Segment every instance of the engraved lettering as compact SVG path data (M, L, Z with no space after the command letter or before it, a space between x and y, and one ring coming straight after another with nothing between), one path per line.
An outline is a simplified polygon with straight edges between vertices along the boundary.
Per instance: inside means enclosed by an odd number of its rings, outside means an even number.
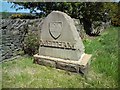
M63 42L63 47L66 48L67 48L67 46L66 42Z
M55 41L52 41L52 46L55 46L56 45Z
M58 47L62 47L62 42L58 42Z
M58 43L60 42L56 41L56 47L59 47L59 44Z
M52 46L52 42L50 41L48 41L47 44L48 46Z
M44 46L44 44L43 40L40 40L40 46Z
M67 46L68 44L68 48L73 49L74 49L74 45L71 45L68 41Z
M46 40L44 44L46 46L48 46L48 42Z
M53 41L49 41L45 40L47 41L40 40L40 46L43 47L51 47L56 48L69 49L75 50L74 45L75 44L71 44L70 42L63 42Z

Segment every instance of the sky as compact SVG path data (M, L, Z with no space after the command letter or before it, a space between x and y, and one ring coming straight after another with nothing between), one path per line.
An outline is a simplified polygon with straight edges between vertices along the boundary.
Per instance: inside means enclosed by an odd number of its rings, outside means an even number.
M0 1L0 12L10 12L23 13L29 13L31 11L28 9L24 9L16 11L16 9L15 8L11 8L11 7L13 4L14 3L9 3L5 1L1 0ZM120 0L112 0L118 2L120 1ZM38 12L40 12L39 10Z
M16 9L15 8L11 8L11 7L13 4L14 3L10 3L3 1L5 2L2 1L1 3L1 0L0 1L0 12L10 12L23 13L29 13L31 11L28 9L24 9L16 11Z

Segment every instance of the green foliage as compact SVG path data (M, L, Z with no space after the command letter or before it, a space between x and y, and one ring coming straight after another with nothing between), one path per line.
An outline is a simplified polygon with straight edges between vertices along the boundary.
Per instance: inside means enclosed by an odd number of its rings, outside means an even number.
M90 20L94 20L100 18L101 12L102 12L101 9L103 7L103 3L96 3L90 2L92 3L80 2L71 2L73 3L67 2L13 2L16 4L12 6L14 6L18 4L19 5L23 6L23 8L17 8L17 10L25 8L26 10L26 8L30 9L31 14L32 12L36 12L37 14L36 10L41 10L40 14L41 13L45 15L45 16L49 14L51 11L56 10L62 11L66 13L72 17L75 18L80 18L80 16L82 16L89 19Z
M38 42L39 38L38 40L38 34L35 32L29 32L24 39L23 44L23 49L25 53L26 54L30 55L34 55L34 54L38 53L39 41Z
M116 15L120 15L118 14L119 10L119 6L120 2L119 3L113 2L107 2L105 3L104 4L104 10L108 13L110 18L112 18L116 16Z
M113 17L111 22L113 26L120 26L120 15L116 15L118 16Z
M94 21L102 21L106 22L110 20L112 17L112 16L116 15L116 14L118 10L118 3L114 3L110 2L111 3L94 2L14 2L15 5L12 6L15 7L13 6L19 5L23 6L22 8L18 8L17 10L25 8L26 10L26 8L30 9L31 14L33 12L34 12L38 15L47 16L51 11L56 10L64 12L71 16L73 18L80 19L82 23L83 21L85 32L86 30L86 34L91 35L92 29L91 31L92 26L91 26ZM39 13L37 13L37 9L38 10L42 11Z
M51 11L56 10L62 11L66 13L72 17L75 18L80 18L81 16L85 18L86 18L91 21L95 21L102 20L104 17L104 13L106 12L111 16L109 17L113 16L113 13L115 16L118 11L118 3L111 2L107 3L97 2L88 2L90 3L84 2L14 2L14 5L11 7L17 7L15 6L19 5L24 7L18 7L17 10L25 8L26 10L27 8L30 9L31 14L33 12L37 13L37 10L41 10L40 14L44 14L45 16L49 14Z
M2 19L10 18L8 17L12 14L11 13L5 12L1 12L0 14L2 17Z
M18 19L16 18L25 19L34 19L38 17L28 14L30 15L24 14L13 14L9 17L12 19Z

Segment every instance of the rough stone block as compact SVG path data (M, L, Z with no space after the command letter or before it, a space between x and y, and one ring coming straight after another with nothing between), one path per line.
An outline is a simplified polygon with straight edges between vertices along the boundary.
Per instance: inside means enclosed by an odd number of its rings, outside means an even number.
M74 72L77 72L77 65L64 63L60 62L57 62L57 63L56 67L62 69Z

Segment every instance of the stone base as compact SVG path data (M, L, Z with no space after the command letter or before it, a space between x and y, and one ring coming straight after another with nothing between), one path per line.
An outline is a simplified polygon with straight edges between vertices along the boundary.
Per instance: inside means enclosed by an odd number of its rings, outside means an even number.
M61 69L69 71L74 72L85 74L86 72L86 70L88 66L90 63L90 59L92 55L88 54L83 54L81 58L82 59L80 59L77 61L70 60L66 60L58 58L51 57L47 56L44 56L36 54L35 56L34 54L34 63L38 64L52 67Z

